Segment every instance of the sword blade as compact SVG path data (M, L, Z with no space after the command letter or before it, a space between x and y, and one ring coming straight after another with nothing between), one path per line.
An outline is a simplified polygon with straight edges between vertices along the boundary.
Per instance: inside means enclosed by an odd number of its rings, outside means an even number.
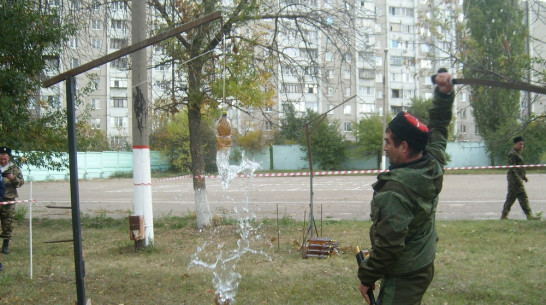
M532 92L542 94L546 94L546 88L539 86L521 82L504 82L492 80L488 80L467 78L466 79L460 78L455 78L451 80L453 84L466 85L471 85L486 86L502 88L524 91Z

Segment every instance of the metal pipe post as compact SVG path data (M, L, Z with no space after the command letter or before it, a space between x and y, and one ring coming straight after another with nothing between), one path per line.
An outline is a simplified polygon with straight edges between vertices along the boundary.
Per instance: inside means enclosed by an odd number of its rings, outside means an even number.
M77 292L77 305L85 305L85 287L84 283L85 269L82 252L81 227L79 195L77 157L76 134L75 97L75 78L70 76L66 80L67 127L68 133L69 166L70 176L71 202L72 221L75 269Z

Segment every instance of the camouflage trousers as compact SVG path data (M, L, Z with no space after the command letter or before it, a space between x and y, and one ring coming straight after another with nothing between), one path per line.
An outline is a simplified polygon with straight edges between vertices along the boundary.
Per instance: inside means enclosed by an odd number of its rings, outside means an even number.
M416 305L420 304L423 296L431 283L434 276L434 263L431 264L421 269L405 275L393 277L385 276L381 281L381 287L377 302L378 305L394 305L398 304L411 305Z
M525 215L530 215L531 211L529 204L528 196L527 196L525 188L522 182L518 181L511 181L511 179L508 179L508 191L505 202L503 208L503 212L502 210L503 215L508 215L511 209L511 208L515 201L517 199Z
M15 206L15 204L9 204L7 205L0 205L0 218L2 231L0 235L0 238L5 239L11 239L14 226Z

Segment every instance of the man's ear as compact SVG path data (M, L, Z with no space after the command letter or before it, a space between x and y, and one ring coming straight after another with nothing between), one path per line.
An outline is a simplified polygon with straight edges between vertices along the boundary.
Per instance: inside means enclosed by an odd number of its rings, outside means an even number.
M402 146L402 152L407 153L405 152L409 152L409 145L407 141L402 141L400 145Z

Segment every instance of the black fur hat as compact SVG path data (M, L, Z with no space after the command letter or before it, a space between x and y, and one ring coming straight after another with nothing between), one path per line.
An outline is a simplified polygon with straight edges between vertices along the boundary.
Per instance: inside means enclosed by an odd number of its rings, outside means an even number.
M513 141L514 144L520 142L520 141L524 141L523 137L522 136L518 136L514 138Z
M400 112L388 125L390 130L400 139L407 142L411 148L421 152L425 147L428 141L428 135L429 131L427 126L416 118L410 114L406 112Z
M11 152L12 152L10 148L6 147L0 147L0 154L9 154L7 155L11 156Z

